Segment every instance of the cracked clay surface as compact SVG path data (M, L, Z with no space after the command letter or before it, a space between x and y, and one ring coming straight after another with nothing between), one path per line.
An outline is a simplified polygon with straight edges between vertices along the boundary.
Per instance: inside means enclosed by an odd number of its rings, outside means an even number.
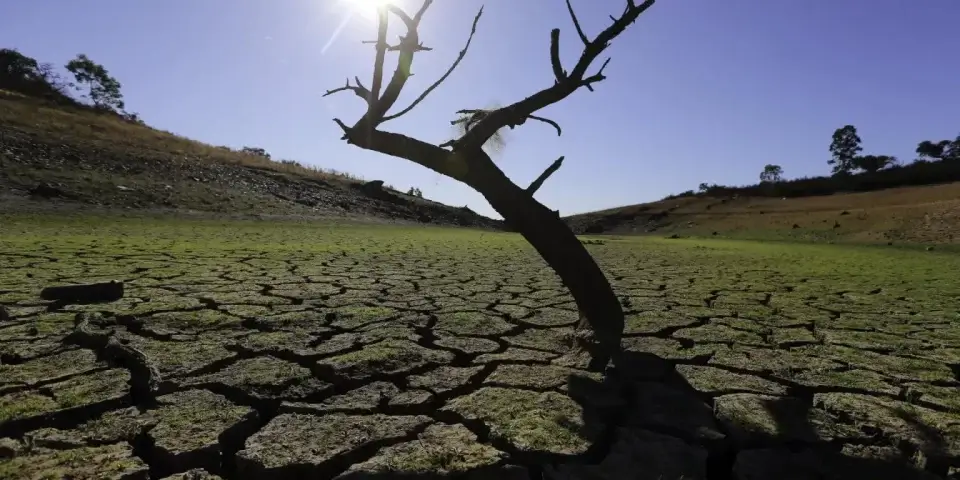
M569 357L568 337L578 317L571 297L544 263L515 235L434 229L423 233L389 227L324 228L261 224L259 237L207 226L167 231L159 227L119 226L111 236L7 237L0 247L0 478L235 479L333 478L664 479L934 479L960 476L960 290L943 282L919 283L870 257L848 259L800 268L796 259L715 242L612 240L588 247L607 272L627 313L623 364L604 373L586 371L584 359ZM124 298L110 303L61 305L37 297L42 286L114 280L125 282Z

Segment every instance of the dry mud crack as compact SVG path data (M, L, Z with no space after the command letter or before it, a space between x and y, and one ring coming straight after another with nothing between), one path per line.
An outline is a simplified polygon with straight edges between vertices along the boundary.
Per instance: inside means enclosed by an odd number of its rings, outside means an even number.
M0 478L307 478L690 479L957 478L960 462L960 335L955 298L935 306L883 284L842 290L779 270L743 268L732 274L608 245L591 247L609 273L628 313L623 364L604 373L585 371L582 359L568 357L567 335L577 318L571 299L532 252L508 246L469 250L412 245L384 248L365 254L183 250L170 253L161 248L108 253L88 245L71 250L39 247L31 253L0 253ZM124 279L126 296L112 303L57 305L37 298L38 285Z

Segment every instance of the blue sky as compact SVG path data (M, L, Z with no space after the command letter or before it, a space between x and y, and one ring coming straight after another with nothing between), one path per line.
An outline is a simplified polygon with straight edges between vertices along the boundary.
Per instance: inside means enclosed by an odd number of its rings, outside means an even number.
M537 122L507 132L508 147L494 158L517 183L525 186L559 155L567 156L563 167L538 191L537 198L563 215L652 200L707 183L754 184L765 163L780 164L788 177L826 174L830 134L846 123L857 125L866 153L891 154L909 161L919 140L953 138L960 132L960 68L953 59L960 44L960 0L661 0L611 45L607 80L540 112L563 125L564 136ZM263 147L273 155L382 180L401 188L417 186L430 198L492 214L484 199L471 189L407 161L345 145L331 117L353 123L365 104L351 93L322 98L322 93L357 75L369 85L374 50L359 41L375 37L375 24L361 13L342 23L351 8L344 0L96 0L0 1L0 45L60 66L81 51L104 65L122 84L127 106L151 125L212 144ZM411 79L397 107L404 106L444 71L462 47L477 7L486 6L470 53L450 79L413 112L381 127L439 143L454 133L449 123L455 110L512 103L552 83L548 51L550 28L561 27L561 55L571 67L581 50L562 0L435 0L421 27L421 39L435 51L417 55ZM572 0L590 37L606 27L609 14L620 14L625 0ZM421 0L398 0L401 5L417 7Z

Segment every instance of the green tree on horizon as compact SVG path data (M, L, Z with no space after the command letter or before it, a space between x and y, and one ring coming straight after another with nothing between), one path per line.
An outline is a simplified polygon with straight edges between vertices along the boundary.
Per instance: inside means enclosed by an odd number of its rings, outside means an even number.
M124 101L120 91L121 87L120 82L110 75L106 68L90 59L87 55L81 53L65 65L66 69L73 74L78 84L86 86L87 91L86 95L97 108L112 110L122 114L124 107ZM77 91L82 91L83 87L77 86Z
M829 150L833 156L827 163L833 166L832 174L836 175L845 174L849 174L856 167L854 163L857 156L862 149L861 145L861 140L857 133L856 127L848 124L836 130L833 134Z
M760 179L761 183L775 183L781 181L782 179L783 170L781 166L772 164L767 164L764 168L760 175Z

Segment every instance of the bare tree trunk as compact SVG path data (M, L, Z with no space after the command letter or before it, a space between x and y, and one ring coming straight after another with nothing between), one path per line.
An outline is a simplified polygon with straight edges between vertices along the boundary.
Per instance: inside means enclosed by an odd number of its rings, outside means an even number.
M580 312L580 321L576 330L577 347L586 350L592 358L591 368L604 368L610 360L615 360L621 348L620 343L624 327L624 315L620 304L606 276L578 238L558 215L535 199L528 191L516 185L488 158L478 161L467 161L473 168L467 176L466 182L482 194L495 210L534 247L545 261L558 275L573 297ZM478 155L487 156L481 150Z
M606 59L595 74L588 75L592 62L641 14L654 4L656 0L644 0L641 4L628 0L621 16L611 18L614 22L591 40L585 34L569 1L567 8L584 48L579 59L570 72L563 68L559 52L560 29L551 30L550 60L555 78L552 85L508 106L478 115L481 110L459 110L459 114L468 114L469 129L459 138L437 145L403 135L378 129L381 124L409 112L450 75L467 53L483 9L477 12L464 48L446 72L407 107L391 115L387 115L396 102L410 74L416 52L431 50L419 41L418 26L433 0L426 0L412 17L396 5L380 6L373 81L369 90L355 77L353 86L348 79L344 86L327 91L324 96L349 90L367 102L367 111L352 127L337 118L333 119L344 132L343 139L359 147L406 159L466 184L481 193L496 211L535 248L546 262L559 276L574 298L580 313L575 339L576 346L590 354L592 368L602 368L619 357L625 319L619 302L602 270L558 214L538 202L533 196L547 178L560 168L563 156L556 160L525 190L513 183L481 148L503 128L514 128L532 119L553 126L560 135L561 127L552 120L533 114L539 110L564 99L582 87L593 91L593 85L606 79L603 71L611 59ZM396 46L386 44L389 11L406 26L407 33ZM399 51L397 68L381 95L384 57L387 51Z

